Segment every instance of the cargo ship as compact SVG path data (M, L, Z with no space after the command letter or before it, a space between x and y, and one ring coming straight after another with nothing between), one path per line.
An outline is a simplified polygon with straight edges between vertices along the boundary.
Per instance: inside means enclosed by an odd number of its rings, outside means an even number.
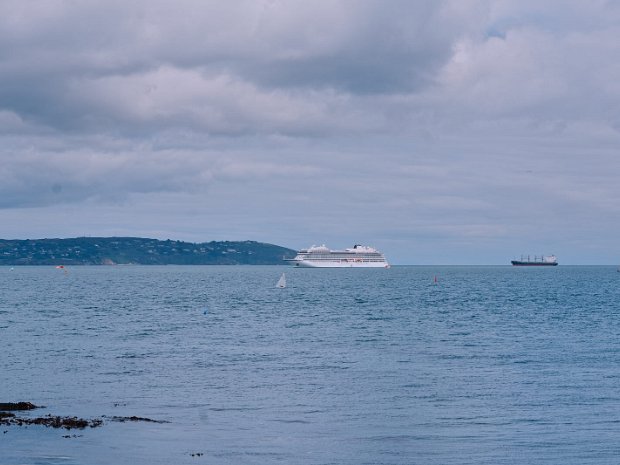
M512 260L511 263L514 266L557 266L558 264L557 258L554 255L544 256L543 255L539 256L534 255L533 259L529 256L521 256L521 260Z

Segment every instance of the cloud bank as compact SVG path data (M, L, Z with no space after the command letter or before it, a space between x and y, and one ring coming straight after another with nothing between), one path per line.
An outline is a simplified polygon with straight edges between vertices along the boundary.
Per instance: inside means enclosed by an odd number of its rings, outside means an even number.
M446 0L442 1L255 1L215 2L194 1L78 2L54 0L38 3L7 1L0 5L0 217L7 236L27 237L108 233L161 236L190 240L257 239L294 247L329 241L335 246L347 246L352 241L370 241L389 252L407 250L402 262L503 262L505 254L540 253L535 247L578 261L609 260L620 197L617 146L619 139L620 68L616 63L620 45L620 8L611 2Z

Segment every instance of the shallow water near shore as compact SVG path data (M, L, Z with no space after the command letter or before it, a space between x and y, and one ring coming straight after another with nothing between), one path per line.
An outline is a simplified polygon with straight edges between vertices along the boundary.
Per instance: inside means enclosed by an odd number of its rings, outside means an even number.
M390 269L297 269L275 266L154 266L74 267L65 272L51 267L0 267L0 338L2 342L0 402L29 401L47 408L28 412L24 416L63 415L88 418L136 415L168 423L106 422L101 427L67 431L35 426L0 428L0 461L3 465L110 464L511 464L516 463L613 464L620 455L620 276L615 267L560 266L553 268L473 267L394 267ZM286 272L287 288L275 288L281 273Z

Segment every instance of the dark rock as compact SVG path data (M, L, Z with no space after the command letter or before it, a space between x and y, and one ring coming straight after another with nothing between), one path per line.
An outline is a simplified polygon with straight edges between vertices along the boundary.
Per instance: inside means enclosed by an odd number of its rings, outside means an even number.
M64 417L48 415L44 417L30 418L25 418L13 416L11 417L0 418L0 424L21 426L34 425L41 425L46 427L70 429L83 429L87 427L95 428L94 427L102 426L103 422L101 419L96 419L88 420L75 417Z
M40 407L28 402L19 402L15 403L0 403L0 411L17 411L30 410L35 409Z
M88 420L75 417L69 417L51 416L41 417L30 419L21 419L24 424L30 424L41 425L54 428L64 428L68 430L75 428L78 429L83 429L87 427L97 427L102 425L103 421L99 419Z
M167 421L159 420L155 420L148 418L134 416L126 417L119 416L105 417L103 418L107 418L112 421L123 422L129 421L136 422L141 422L164 423L168 423Z
M75 429L94 428L103 425L104 420L100 418L86 419L75 417L65 417L49 415L35 418L27 417L19 417L7 411L31 410L39 407L29 402L19 402L17 403L0 403L0 425L11 426L11 425L27 427L29 425L37 425L54 428ZM115 416L106 418L112 421L123 422L127 421L136 422L169 423L166 421L154 420L149 418L134 416L125 417Z

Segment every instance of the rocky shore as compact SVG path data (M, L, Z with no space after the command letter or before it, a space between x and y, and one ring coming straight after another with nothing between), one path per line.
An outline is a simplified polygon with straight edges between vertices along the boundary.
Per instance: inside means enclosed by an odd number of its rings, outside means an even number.
M166 423L165 421L155 420L147 418L135 416L125 417L117 416L88 419L69 416L65 417L59 416L49 415L38 417L29 417L19 416L12 412L19 411L27 411L45 407L35 405L30 402L18 402L16 403L0 403L0 425L7 426L16 426L39 425L52 428L77 429L93 428L98 427L104 424L104 419L107 421L124 422L128 421L139 422Z

